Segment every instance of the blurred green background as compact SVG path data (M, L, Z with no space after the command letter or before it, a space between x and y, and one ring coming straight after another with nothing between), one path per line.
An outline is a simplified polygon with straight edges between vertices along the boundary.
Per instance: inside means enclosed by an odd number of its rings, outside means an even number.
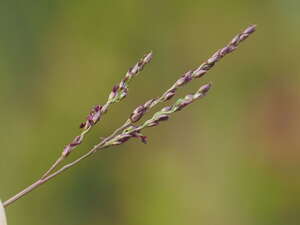
M114 1L109 0L65 1L17 1L1 0L0 5L0 96L1 120L0 197L5 200L38 178L58 156L64 146L79 132L78 125L82 122L93 105L104 103L113 85L120 81L127 70L146 52L153 49L154 59L131 84L128 98L110 108L110 111L71 158L76 157L98 142L100 137L108 135L124 121L136 106L151 98L158 96L184 72L195 67L205 60L216 50L222 47L237 33L252 23L258 24L258 31L235 52L222 60L203 80L196 80L179 91L178 96L193 92L204 82L212 81L214 85L207 97L175 115L167 122L144 132L150 139L146 146L136 140L132 140L123 145L109 149L84 162L11 205L7 210L9 225L29 224L58 225L118 225L183 225L296 225L300 224L300 144L299 140L300 124L299 60L300 38L300 2L296 0L218 0Z

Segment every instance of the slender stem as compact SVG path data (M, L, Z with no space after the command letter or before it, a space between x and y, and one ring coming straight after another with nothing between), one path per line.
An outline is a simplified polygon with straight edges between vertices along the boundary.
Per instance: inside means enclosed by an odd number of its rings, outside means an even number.
M45 178L54 171L57 167L66 157L63 155L61 155L47 171L42 175L41 179L43 179ZM115 136L120 132L125 129L129 126L130 126L131 122L129 119L122 125L122 126L117 129L109 136L104 139L103 142L105 142L111 139ZM88 132L84 132L80 135L84 135ZM86 130L89 131L89 130L90 129Z
M74 166L84 159L85 159L97 152L97 150L103 149L107 147L106 143L120 132L125 129L130 125L130 120L127 120L122 126L114 131L111 135L106 138L100 143L96 145L89 151L88 152L77 159L67 164L59 169L55 172L51 174L51 172L66 158L62 156L48 169L48 170L41 178L26 188L9 199L3 203L3 206L6 207L24 196L48 181L53 178L60 174L66 170Z
M42 180L39 180L37 181L20 192L3 203L3 206L6 207L15 201L22 197L36 188L42 184Z
M63 161L65 157L61 156L55 161L55 162L46 172L46 174L45 172L41 178L42 179L43 179L49 175L59 164Z
M114 137L119 133L130 126L131 124L131 122L129 118L122 126L117 129L109 136L102 141L105 142L106 142Z
M42 176L41 179L43 179L49 175L50 173L51 175L51 172L55 170L62 161L66 159L65 158L69 155L66 155L62 154L53 164ZM90 131L91 127L88 128L81 133L80 136L82 136L82 140L84 138L86 134Z
M3 203L3 206L6 207L35 189L48 181L53 178L60 174L66 170L74 166L84 159L85 159L97 152L97 150L102 149L106 147L103 141L101 143L95 146L88 152L79 158L68 164L67 164L55 172L51 174L46 177L40 179L35 182L20 192L9 199Z

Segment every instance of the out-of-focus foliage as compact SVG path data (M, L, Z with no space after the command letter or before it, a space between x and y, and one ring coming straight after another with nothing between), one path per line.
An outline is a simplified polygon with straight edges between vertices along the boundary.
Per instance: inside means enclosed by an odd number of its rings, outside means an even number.
M71 1L17 1L3 0L0 4L0 110L1 116L0 141L1 145L0 172L0 198L8 198L39 177L56 158L63 148L78 132L78 126L84 119L92 105L104 103L111 87L121 79L129 67L146 52L153 50L154 58L138 78L132 82L127 99L114 106L73 157L83 152L120 125L137 105L159 95L175 81L182 73L198 65L248 25L254 23L258 24L258 31L235 52L221 62L201 80L197 80L182 89L178 96L194 92L203 82L212 81L214 85L208 96L175 116L171 120L145 132L149 139L148 146L132 140L124 145L102 152L69 171L10 206L7 211L10 225L22 224L97 225L152 225L156 224L173 225L191 224L241 225L295 225L300 223L300 150L299 134L300 130L299 53L300 45L299 14L300 2L296 0L232 0L198 1L192 0L140 1L136 0L120 1L103 0Z

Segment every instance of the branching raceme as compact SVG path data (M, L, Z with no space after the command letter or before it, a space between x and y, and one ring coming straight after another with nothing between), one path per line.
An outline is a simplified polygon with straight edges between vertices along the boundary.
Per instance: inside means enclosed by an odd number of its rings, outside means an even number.
M93 155L98 151L116 145L122 144L132 138L139 138L143 143L147 143L147 137L142 134L142 130L149 127L157 126L160 122L168 120L172 114L181 110L195 101L204 97L211 87L210 83L201 86L195 93L186 95L185 97L179 99L174 103L164 107L153 115L151 118L140 124L137 124L142 117L152 108L160 103L164 103L174 97L178 89L191 81L204 75L222 58L236 49L240 43L248 38L256 29L256 25L251 25L242 32L237 35L223 48L214 53L208 60L195 69L185 73L166 91L159 97L149 100L136 108L122 126L117 129L109 136L105 138L86 153L75 160L65 165L61 165L66 158L82 143L87 133L97 124L98 124L111 105L124 99L128 93L128 83L143 70L144 66L150 62L152 58L152 52L147 54L138 61L133 67L129 69L125 76L118 85L113 86L112 90L109 95L107 101L104 105L98 105L92 108L86 119L86 121L80 124L81 133L72 140L63 150L61 154L51 167L34 183L17 194L3 203L3 206L6 207L17 200L41 185L82 161L84 159Z

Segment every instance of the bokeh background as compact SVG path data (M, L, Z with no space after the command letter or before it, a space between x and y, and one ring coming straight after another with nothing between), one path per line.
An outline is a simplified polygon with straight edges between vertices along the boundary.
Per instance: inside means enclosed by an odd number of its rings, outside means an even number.
M252 23L258 24L258 31L235 52L223 60L201 80L197 80L181 89L177 96L193 92L204 82L211 81L215 85L207 97L173 116L171 120L145 132L149 139L147 146L135 140L100 153L53 180L12 205L7 210L9 225L29 224L58 225L117 225L183 225L296 225L300 224L300 143L299 139L300 125L299 59L300 39L300 2L296 0L216 0L114 1L110 0L62 1L19 1L1 0L0 5L0 111L1 115L0 138L1 147L0 168L0 198L6 199L28 185L40 176L58 156L63 148L79 131L78 126L85 118L92 105L104 103L111 88L140 57L149 50L154 50L154 60L131 84L128 98L113 107L76 153L70 158L75 158L99 141L99 137L107 136L124 121L135 107L150 98L158 96L184 72L195 67L205 60L216 50L222 47L237 33Z

